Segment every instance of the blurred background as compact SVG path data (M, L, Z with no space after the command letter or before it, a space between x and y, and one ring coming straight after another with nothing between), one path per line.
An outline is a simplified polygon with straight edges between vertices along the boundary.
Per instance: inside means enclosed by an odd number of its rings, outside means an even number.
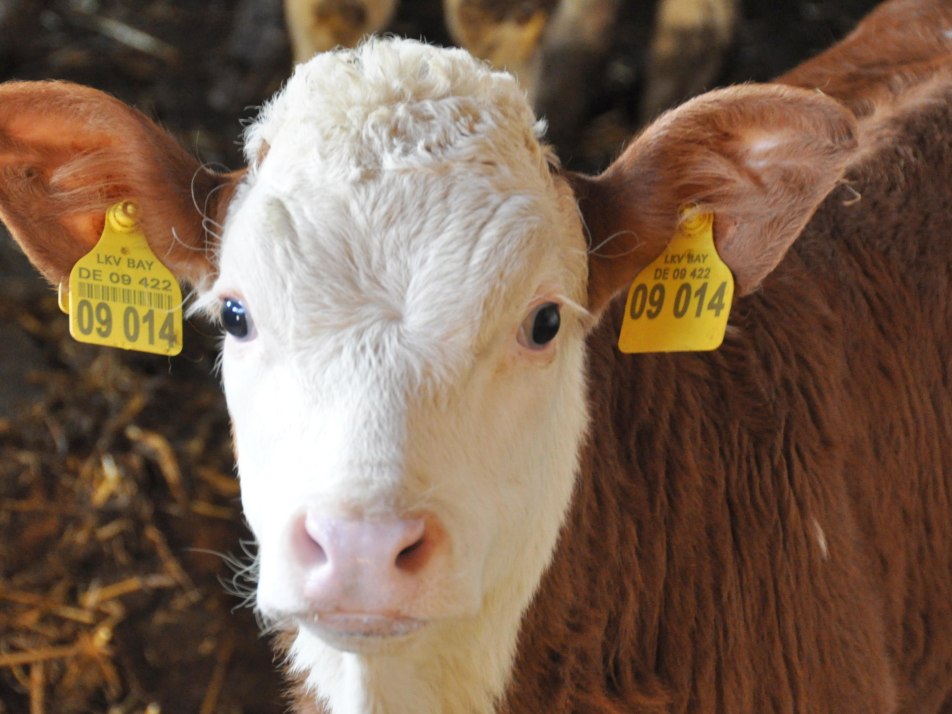
M254 584L244 569L254 551L240 514L227 417L214 370L217 334L201 321L187 325L183 355L170 359L82 345L71 340L53 291L38 277L0 226L0 714L93 712L272 713L286 710L281 683L269 646L243 601ZM402 0L255 0L0 0L0 80L65 79L104 89L154 117L205 162L239 168L241 128L290 73L293 61L324 45L355 41L367 28L468 48L486 59L516 68L540 114L548 117L551 139L566 166L592 172L604 167L646 120L694 93L729 83L767 80L842 38L875 3L868 0L659 0Z

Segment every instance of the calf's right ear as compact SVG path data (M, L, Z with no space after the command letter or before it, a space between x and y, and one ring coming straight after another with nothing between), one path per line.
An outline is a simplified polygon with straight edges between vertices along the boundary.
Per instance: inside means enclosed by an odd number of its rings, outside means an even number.
M55 285L66 280L73 265L95 245L103 229L106 209L122 199L136 202L140 224L156 255L181 279L199 286L212 277L215 269L212 260L214 249L206 221L221 223L240 174L220 174L209 170L179 146L173 137L142 114L100 91L66 82L13 82L0 85L0 217L36 267Z

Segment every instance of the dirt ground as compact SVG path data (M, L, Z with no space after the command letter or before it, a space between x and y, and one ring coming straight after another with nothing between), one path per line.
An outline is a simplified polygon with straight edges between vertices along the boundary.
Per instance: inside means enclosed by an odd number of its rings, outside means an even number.
M253 584L241 567L252 548L240 514L226 412L213 371L216 334L201 322L188 326L183 354L171 360L73 343L51 290L35 275L0 228L0 714L94 712L271 713L285 710L267 639L260 637L251 611L241 605ZM158 119L206 161L238 167L240 124L284 79L291 61L278 0L155 0L135 3L118 0L0 0L0 80L63 78L105 89ZM873 3L748 0L720 83L768 79L844 35ZM568 164L592 168L603 165L635 127L652 5L625 0L607 65L576 143L558 147ZM405 0L391 30L446 43L437 0Z

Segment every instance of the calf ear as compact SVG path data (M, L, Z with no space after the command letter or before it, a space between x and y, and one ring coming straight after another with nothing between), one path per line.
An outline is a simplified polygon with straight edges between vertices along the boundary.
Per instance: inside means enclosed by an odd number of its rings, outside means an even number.
M94 246L102 231L106 208L120 200L128 199L138 203L138 218L155 254L181 279L199 285L213 274L206 220L221 222L225 208L239 176L210 172L179 146L171 136L139 112L101 92L82 86L59 82L26 82L0 84L0 217L36 267L54 284L66 280L74 263Z
M681 208L692 203L715 213L715 241L719 254L734 274L738 297L754 290L783 257L829 191L835 186L856 146L854 116L843 107L820 93L777 85L747 85L709 92L669 112L647 128L603 174L597 177L570 176L590 237L589 309L598 313L617 292L627 287L638 271L658 256L674 233Z

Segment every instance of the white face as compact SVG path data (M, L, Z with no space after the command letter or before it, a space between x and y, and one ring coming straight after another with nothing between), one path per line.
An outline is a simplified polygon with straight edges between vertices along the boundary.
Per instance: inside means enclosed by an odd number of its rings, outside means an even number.
M258 607L266 617L302 627L302 637L352 652L389 651L509 602L521 613L548 562L573 488L579 446L586 427L584 361L586 250L571 190L549 172L529 125L487 125L482 133L450 138L421 158L385 167L353 169L348 160L319 151L323 138L309 134L301 122L273 120L265 157L235 198L225 230L220 259L220 277L203 301L212 310L229 298L244 307L249 327L247 337L226 336L223 355L224 385L233 422L245 515L260 545ZM407 132L433 131L425 119Z

